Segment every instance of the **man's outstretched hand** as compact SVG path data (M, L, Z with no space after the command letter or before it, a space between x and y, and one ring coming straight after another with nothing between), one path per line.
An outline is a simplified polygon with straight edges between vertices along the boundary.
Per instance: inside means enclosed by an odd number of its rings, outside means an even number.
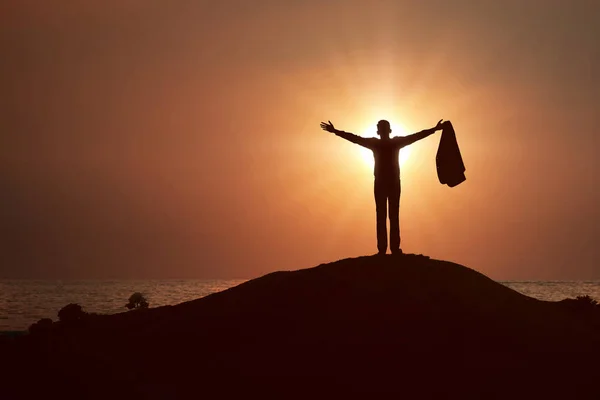
M322 121L320 125L323 130L333 133L336 133L337 131L334 127L334 126L331 122L331 121L326 122L328 123L323 122Z
M446 122L441 119L437 124L434 129L435 131L440 130L442 130L444 125Z

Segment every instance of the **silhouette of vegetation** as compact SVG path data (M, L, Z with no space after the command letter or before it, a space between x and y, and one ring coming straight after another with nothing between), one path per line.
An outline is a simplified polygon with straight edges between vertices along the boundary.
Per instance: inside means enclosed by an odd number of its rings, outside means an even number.
M53 323L52 319L48 318L42 318L37 322L31 325L28 330L30 334L35 335L43 335L49 333L53 328Z
M61 309L58 313L59 321L65 325L71 326L80 324L84 320L87 315L83 310L81 306L75 303L71 303Z
M583 295L585 296L577 296L575 300L583 306L592 307L594 307L598 305L598 301L594 299L588 295Z
M139 292L134 292L129 298L128 303L124 306L131 310L132 309L146 309L150 306L147 300L143 295L143 294Z
M575 298L568 298L561 301L562 303L566 305L571 309L575 311L588 311L599 310L599 306L598 301L594 299L588 295L584 295L582 296L578 296Z

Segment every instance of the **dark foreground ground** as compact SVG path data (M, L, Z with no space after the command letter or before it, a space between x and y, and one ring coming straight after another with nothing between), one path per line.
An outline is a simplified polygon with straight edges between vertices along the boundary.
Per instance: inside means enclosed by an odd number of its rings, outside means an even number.
M177 305L104 316L92 316L72 326L56 323L47 331L0 343L2 381L0 393L1 399L26 398L104 398L108 399L237 398L489 398L600 398L598 363L600 359L600 320L596 307L569 302L546 302L526 297L466 267L417 255L352 258L304 270L272 273L217 294Z

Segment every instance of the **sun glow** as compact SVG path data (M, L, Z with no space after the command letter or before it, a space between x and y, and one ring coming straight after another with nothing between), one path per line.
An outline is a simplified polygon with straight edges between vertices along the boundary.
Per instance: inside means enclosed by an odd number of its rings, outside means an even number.
M360 152L361 158L365 165L371 168L375 167L374 166L374 157L372 151L364 147L360 147ZM408 146L400 150L399 158L399 162L401 166L405 164L408 161L412 147ZM390 123L392 131L391 137L400 136L406 136L407 134L406 130L400 125ZM362 132L361 136L366 137L374 137L378 138L376 131L376 121L372 125L372 127L365 127Z

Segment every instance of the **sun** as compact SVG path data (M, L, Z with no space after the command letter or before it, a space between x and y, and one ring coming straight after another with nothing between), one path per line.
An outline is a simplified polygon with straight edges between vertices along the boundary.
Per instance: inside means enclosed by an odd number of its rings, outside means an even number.
M374 159L373 152L365 147L360 147L360 155L363 162L369 167L374 167ZM405 164L408 161L412 147L408 146L400 150L399 158L399 162L401 166ZM405 129L400 125L390 123L392 130L392 137L397 136L404 136L407 134ZM376 130L375 124L373 124L373 127L365 128L361 136L366 137L378 137Z

